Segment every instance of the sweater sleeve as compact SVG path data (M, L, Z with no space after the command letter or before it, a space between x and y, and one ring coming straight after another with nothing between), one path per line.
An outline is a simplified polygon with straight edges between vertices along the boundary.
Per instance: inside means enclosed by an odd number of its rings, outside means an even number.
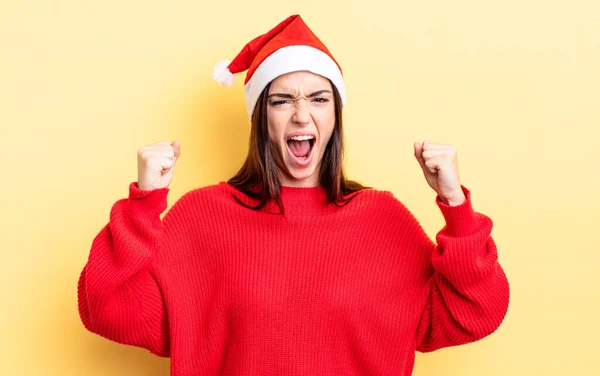
M88 330L108 339L121 343L145 348L158 356L169 357L169 335L167 315L163 294L153 272L157 265L153 265L153 256L161 243L163 232L160 214L166 209L168 188L152 190L142 190L137 187L137 181L129 184L129 197L116 202L110 211L109 222L96 236L92 243L88 260L80 275L78 283L78 307L81 320Z
M509 300L509 285L504 272L497 260L498 256L496 244L490 235L493 223L489 217L473 211L470 192L466 187L462 186L467 200L458 206L446 205L437 195L436 202L444 217L446 224L436 235L437 246L428 237L431 257L429 287L429 294L421 316L416 334L416 351L429 352L445 347L454 346L476 341L492 333L499 327L507 312Z

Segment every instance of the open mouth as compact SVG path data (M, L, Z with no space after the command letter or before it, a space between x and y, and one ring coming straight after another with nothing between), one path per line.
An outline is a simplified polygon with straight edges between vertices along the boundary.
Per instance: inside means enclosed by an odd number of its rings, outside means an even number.
M293 160L297 163L301 165L306 165L310 160L315 140L314 136L310 135L304 136L294 136L287 140L288 149Z

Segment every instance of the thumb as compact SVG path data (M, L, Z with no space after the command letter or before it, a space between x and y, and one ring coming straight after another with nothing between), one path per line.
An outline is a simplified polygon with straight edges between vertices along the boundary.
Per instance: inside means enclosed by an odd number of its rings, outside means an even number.
M174 151L174 155L176 159L180 156L181 152L181 146L180 142L176 140L170 145L173 147Z
M425 167L425 162L422 156L423 149L422 145L423 147L422 143L418 142L416 142L413 144L414 148L414 155L417 160L423 169L424 165Z

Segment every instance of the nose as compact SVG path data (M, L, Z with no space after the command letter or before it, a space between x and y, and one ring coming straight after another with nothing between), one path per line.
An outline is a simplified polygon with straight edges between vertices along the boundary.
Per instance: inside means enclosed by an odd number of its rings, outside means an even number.
M300 125L305 125L311 122L311 116L309 108L309 104L304 100L298 100L295 104L295 111L293 117L294 122Z

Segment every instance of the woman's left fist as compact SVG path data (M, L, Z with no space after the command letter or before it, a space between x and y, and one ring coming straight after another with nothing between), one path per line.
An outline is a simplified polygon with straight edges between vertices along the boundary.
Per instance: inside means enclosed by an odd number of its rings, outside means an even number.
M417 142L414 143L414 154L422 169L425 177L431 188L437 192L443 202L449 205L455 206L463 203L466 199L460 183L456 148L454 146L424 141L423 143Z

